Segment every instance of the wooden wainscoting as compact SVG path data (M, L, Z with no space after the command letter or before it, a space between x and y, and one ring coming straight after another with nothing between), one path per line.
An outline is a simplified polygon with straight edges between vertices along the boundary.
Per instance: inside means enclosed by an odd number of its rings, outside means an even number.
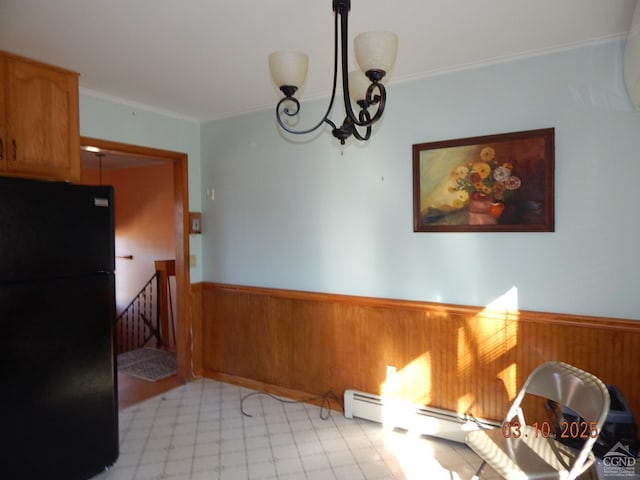
M616 385L628 402L637 419L640 411L640 321L511 310L507 308L481 308L432 303L382 299L205 283L195 285L193 301L200 302L202 321L198 326L202 340L197 347L202 349L202 370L206 376L278 393L287 393L301 398L333 391L340 397L345 389L354 389L372 393L398 396L414 402L496 420L502 419L514 395L532 369L544 361L561 360L594 373L606 383ZM397 373L387 378L387 364L396 367Z

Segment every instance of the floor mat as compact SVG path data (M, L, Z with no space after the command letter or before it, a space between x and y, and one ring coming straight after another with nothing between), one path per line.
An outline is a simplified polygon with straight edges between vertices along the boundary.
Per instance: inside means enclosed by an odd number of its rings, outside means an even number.
M122 373L146 380L151 381L157 381L172 375L176 373L176 364L175 353L166 351L148 348L143 348L119 354L117 358L118 372Z

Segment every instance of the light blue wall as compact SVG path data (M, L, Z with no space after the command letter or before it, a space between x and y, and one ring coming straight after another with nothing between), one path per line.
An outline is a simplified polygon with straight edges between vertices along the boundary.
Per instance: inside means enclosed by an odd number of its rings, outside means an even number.
M442 75L415 82L391 85L385 118L376 127L371 141L363 146L352 143L341 149L327 132L307 143L295 144L282 140L272 110L201 125L202 191L214 187L215 200L203 199L203 281L484 306L516 286L519 309L640 319L640 292L638 288L640 227L637 198L640 190L640 113L631 110L621 77L622 42L615 42ZM556 127L556 231L552 233L414 233L412 229L412 173L411 146L415 143L550 127ZM324 104L302 105L319 115Z
M80 99L80 132L82 136L184 153L188 154L189 190L189 207L191 211L199 211L201 207L200 176L200 126L197 122L186 120L101 98L81 92ZM197 235L190 235L190 253L196 257L196 266L190 270L192 283L202 279L202 262L198 261L201 257L201 238Z

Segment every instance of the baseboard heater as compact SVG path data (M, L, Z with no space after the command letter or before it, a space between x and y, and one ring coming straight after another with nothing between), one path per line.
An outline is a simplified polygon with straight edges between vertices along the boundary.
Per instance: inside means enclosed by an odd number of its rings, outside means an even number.
M394 428L398 428L424 435L428 435L463 443L467 433L474 430L495 428L499 427L499 423L432 407L427 407L413 404L409 402L387 399L377 395L353 390L346 390L344 394L344 415L348 418L356 417L376 422Z

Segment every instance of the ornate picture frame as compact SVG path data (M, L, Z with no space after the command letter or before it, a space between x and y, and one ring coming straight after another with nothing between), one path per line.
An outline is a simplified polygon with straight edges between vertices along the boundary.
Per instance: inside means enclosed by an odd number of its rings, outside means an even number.
M413 204L414 232L492 232L496 231L539 232L554 232L554 150L555 132L553 128L542 129L415 144L412 146L413 160Z

